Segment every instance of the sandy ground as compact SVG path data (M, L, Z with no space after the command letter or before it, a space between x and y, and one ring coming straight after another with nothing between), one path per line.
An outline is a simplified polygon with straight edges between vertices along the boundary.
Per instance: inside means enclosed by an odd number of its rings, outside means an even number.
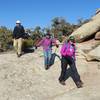
M21 58L17 58L16 54L14 53L9 53L11 52L4 54L0 54L0 100L100 100L100 63L98 62L87 62L83 56L79 54L78 53L77 60L77 67L81 77L84 83L84 87L79 89L76 87L72 79L72 78L69 77L66 81L66 86L61 86L63 85L59 84L58 79L60 72L60 61L57 57L55 63L50 69L46 71L44 68L43 63L43 55L41 51L41 49L39 49L33 53L23 55Z

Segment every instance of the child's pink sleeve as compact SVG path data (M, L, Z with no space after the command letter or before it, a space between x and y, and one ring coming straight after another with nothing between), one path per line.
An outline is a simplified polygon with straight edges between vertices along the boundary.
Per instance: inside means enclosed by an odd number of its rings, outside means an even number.
M42 45L44 40L43 38L37 45L38 47Z

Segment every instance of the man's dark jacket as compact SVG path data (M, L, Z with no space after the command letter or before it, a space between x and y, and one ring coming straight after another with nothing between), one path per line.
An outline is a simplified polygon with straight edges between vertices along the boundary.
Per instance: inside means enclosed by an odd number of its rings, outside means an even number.
M22 38L24 37L25 31L23 26L21 25L17 26L16 25L13 31L13 38L17 39Z

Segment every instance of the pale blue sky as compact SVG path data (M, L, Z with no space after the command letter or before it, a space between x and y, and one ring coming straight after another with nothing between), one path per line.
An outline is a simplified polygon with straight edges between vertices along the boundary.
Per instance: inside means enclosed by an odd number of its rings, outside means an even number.
M51 22L51 20L55 17L64 17L68 22L72 23L76 23L77 21L77 19L82 18L87 19L91 17L95 12L96 9L99 8L100 8L100 0L0 0L0 26L3 25L7 26L9 28L13 28L15 26L15 22L17 19L21 20L22 23L25 28L33 28L38 25L42 26L40 27L50 26Z

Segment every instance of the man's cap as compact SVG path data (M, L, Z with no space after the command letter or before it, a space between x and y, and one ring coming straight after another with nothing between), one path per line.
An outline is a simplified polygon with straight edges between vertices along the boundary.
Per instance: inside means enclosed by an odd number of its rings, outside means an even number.
M20 24L21 23L19 19L18 21L17 19L16 24Z

